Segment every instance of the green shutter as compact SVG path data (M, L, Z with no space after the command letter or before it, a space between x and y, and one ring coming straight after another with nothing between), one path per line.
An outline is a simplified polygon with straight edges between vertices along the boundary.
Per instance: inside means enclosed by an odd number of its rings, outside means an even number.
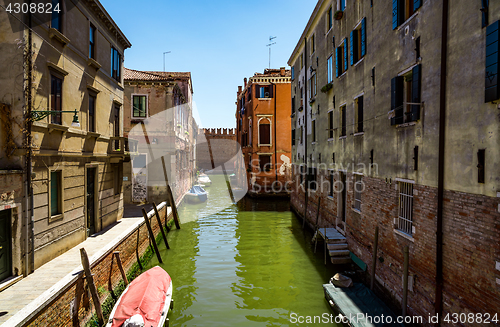
M57 215L59 212L59 208L58 204L59 200L59 173L57 172L51 172L50 193L51 191L51 216Z
M361 55L362 57L366 55L366 17L362 19L361 26Z
M414 103L421 103L421 64L415 66L412 71L412 100L410 100ZM416 121L420 119L420 105L412 105L411 108L411 116L410 121Z
M414 11L415 11L419 8L421 7L422 1L423 0L414 0Z
M400 124L404 122L403 98L404 88L404 76L397 76L391 80L391 110L395 110L395 116L391 120L391 125Z
M339 56L340 51L338 50L341 48L336 48L335 62L336 66L336 77L339 77L339 58L340 54Z
M485 81L485 102L490 102L499 99L500 95L498 84L498 73L499 55L500 51L499 46L499 21L496 22L488 26L486 30L486 58Z
M354 37L354 31L351 31L350 34L350 65L352 66L354 63L354 46L355 42Z
M344 71L347 71L348 67L348 39L346 38L344 42L344 67Z
M398 13L398 5L399 1L397 0L393 0L392 11L392 17L393 15L392 23L392 28L393 30L397 28L399 24Z

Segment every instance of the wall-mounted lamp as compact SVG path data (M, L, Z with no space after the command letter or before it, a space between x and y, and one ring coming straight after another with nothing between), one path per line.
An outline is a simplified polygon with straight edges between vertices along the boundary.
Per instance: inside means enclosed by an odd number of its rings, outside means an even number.
M35 121L39 121L45 118L50 115L53 115L63 113L73 113L73 111L61 111L52 110L48 111L31 111L31 118ZM77 111L75 108L74 113L73 120L71 126L74 127L80 127L79 119L78 118Z

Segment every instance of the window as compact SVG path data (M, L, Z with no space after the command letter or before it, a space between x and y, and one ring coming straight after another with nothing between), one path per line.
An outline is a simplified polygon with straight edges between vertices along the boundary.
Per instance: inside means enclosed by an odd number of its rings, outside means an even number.
M334 172L335 171L331 170L329 172L329 191L328 196L333 197L334 191Z
M301 126L300 129L300 144L303 144L303 126Z
M485 149L479 149L477 153L477 158L478 162L477 166L478 170L478 183L484 183L485 181Z
M397 229L409 235L412 235L412 219L413 197L413 184L405 182L398 182L399 190L399 211Z
M392 0L393 2L392 8L393 22L393 30L397 28L398 26L402 24L413 15L416 10L421 7L422 0Z
M331 139L333 138L334 129L333 124L333 110L332 110L328 112L328 138Z
M133 118L146 118L147 116L147 96L145 95L133 95L133 111L132 109L133 114Z
M272 90L273 92L273 88L272 85L260 86L257 85L256 88L256 93L258 98L271 98L273 97Z
M327 31L328 31L332 28L333 24L333 18L332 7L330 7L327 14Z
M92 95L89 95L89 99L88 118L88 131L91 132L96 132L95 111L96 97Z
M295 96L293 97L292 98L291 106L292 106L291 110L291 114L294 115L295 113L295 105L296 107L295 102Z
M122 185L122 178L123 180L122 173L122 165L120 164L112 164L113 175L114 187L114 193L115 195L119 195L121 193Z
M300 57L300 69L302 69L304 65L303 56L303 54L301 54Z
M271 171L272 166L271 161L271 155L259 155L259 160L260 170L264 172L268 172Z
M51 75L51 90L50 103L50 107L52 111L62 111L62 79L55 76ZM61 113L51 114L51 122L54 124L62 124Z
M292 146L295 146L295 129L292 129L292 133L291 135L292 141L291 139L292 143Z
M391 80L391 108L394 112L394 117L391 118L391 125L396 125L419 120L420 116L420 106L421 100L420 96L421 90L421 65L419 64L413 68L410 72L402 76L397 76Z
M340 117L341 133L340 137L345 137L346 135L346 105L340 107Z
M354 209L361 211L361 194L363 190L364 186L362 180L362 175L357 175L356 173L355 177L354 192Z
M346 7L346 0L340 0L337 2L341 5L340 6L338 9L341 11L344 11Z
M346 210L347 193L346 180L346 176L345 172L339 172L340 183L338 193L339 194L337 211L338 211L339 218L340 218L342 222L346 221Z
M328 83L332 83L333 81L333 56L330 56L327 60L327 81Z
M338 77L344 73L347 70L348 66L348 54L347 47L348 43L347 39L343 39L345 40L336 48L336 77Z
M355 99L356 111L356 133L360 133L364 131L363 126L363 96L361 96Z
M294 66L292 66L291 69L291 80L293 81L295 78L294 70Z
M486 57L485 80L485 103L491 102L496 100L500 98L500 85L498 82L498 75L499 55L500 51L499 47L500 41L499 37L500 21L496 21L487 27L486 32Z
M316 121L314 120L312 120L312 142L316 142L316 123L315 125Z
M51 23L51 27L61 32L62 30L62 9L61 0L52 0L52 6Z
M316 74L314 74L309 80L309 99L311 99L316 96L317 92L317 81Z
M120 81L121 81L121 57L120 53L116 49L112 47L111 50L111 70L112 76L115 80Z
M313 167L309 167L311 168L308 168L308 173L307 178L308 188L312 190L316 190L317 188L317 168Z
M96 31L95 27L91 24L90 23L89 36L89 58L95 59L95 37Z
M358 62L361 58L365 56L366 52L366 17L361 22L350 34L350 64L352 65Z
M259 125L259 146L271 146L271 121L267 118L261 118L258 123Z
M311 37L310 41L311 43L311 53L312 55L315 51L315 37L314 33Z
M63 194L62 189L62 171L50 171L50 182L49 180L50 186L49 198L50 210L50 215L51 217L59 215L63 213L62 198Z

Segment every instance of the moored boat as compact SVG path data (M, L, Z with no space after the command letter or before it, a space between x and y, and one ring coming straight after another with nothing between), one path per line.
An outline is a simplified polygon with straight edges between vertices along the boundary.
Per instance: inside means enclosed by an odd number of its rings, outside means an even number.
M167 318L168 311L171 305L172 299L172 281L168 273L160 267L156 266L143 273L131 282L119 298L111 313L106 327L138 326L159 327L163 327Z
M210 186L212 182L208 176L209 175L204 174L200 174L198 178L198 182L199 184L203 184L205 187Z
M199 185L195 185L186 193L185 197L188 203L201 203L206 201L208 196L208 193Z

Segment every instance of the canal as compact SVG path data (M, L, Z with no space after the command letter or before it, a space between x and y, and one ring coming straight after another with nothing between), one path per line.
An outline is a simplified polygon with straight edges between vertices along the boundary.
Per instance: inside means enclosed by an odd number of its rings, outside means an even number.
M336 272L331 264L325 266L322 251L314 254L310 244L312 236L310 232L302 230L301 223L290 210L288 201L242 199L237 205L231 205L222 175L212 175L213 185L206 188L209 193L207 202L203 204L186 204L179 208L181 230L172 229L168 236L171 249L167 250L162 241L160 251L164 262L161 266L171 275L173 283L174 308L169 313L170 326L312 326L316 324L290 323L290 316L317 316L333 313L325 299L322 286ZM159 264L155 256L150 262L148 268Z

